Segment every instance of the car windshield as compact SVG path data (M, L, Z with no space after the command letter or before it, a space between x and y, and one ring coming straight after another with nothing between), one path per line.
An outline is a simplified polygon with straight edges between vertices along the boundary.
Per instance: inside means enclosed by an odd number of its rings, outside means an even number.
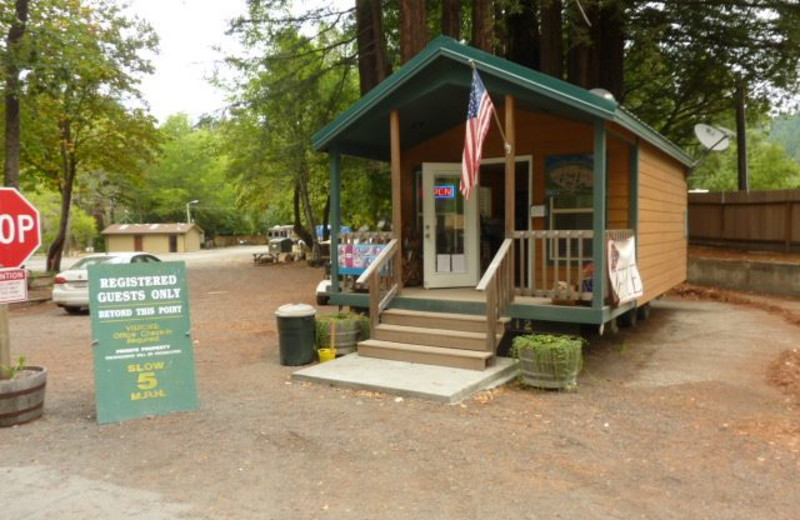
M83 258L70 267L71 270L82 269L87 269L91 265L102 263L112 258L111 256L95 256L93 257L89 257Z

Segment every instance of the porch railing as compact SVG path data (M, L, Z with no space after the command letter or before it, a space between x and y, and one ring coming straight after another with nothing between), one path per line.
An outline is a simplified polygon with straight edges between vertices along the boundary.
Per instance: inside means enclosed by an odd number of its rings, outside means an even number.
M372 231L353 231L355 232L341 233L339 236L339 244L362 244L366 243L377 244L381 244L388 243L392 238L392 232Z
M497 346L497 326L498 322L514 299L514 291L512 291L512 264L514 243L512 239L505 239L476 288L480 291L484 291L486 295L486 308L487 330L486 350L495 354Z
M399 244L397 239L392 239L375 259L359 277L355 283L360 284L367 284L369 292L369 306L371 330L374 331L379 321L379 315L397 293L399 288L399 281L396 275L395 263L400 259L399 253Z
M593 243L594 234L592 230L553 230L535 231L517 231L512 234L515 243L517 274L515 289L516 295L554 298L559 295L558 282L565 282L567 295L568 299L587 298L591 293L592 284L586 282L593 279L593 269L586 268L593 258L592 249L601 245ZM605 231L606 238L624 239L634 235L633 230L627 229Z

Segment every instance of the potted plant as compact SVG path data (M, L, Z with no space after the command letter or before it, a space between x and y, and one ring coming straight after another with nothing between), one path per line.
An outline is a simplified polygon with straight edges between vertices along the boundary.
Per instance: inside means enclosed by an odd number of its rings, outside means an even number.
M19 357L14 365L6 366L0 366L0 427L7 427L25 423L38 418L42 415L44 402L47 376L47 370L43 367L25 365L25 358Z
M577 386L577 376L583 367L582 349L584 340L580 337L545 334L533 334L515 337L512 343L512 350L514 358L518 361L523 382L533 387L552 389L569 389Z
M316 317L316 345L318 350L325 349L334 349L336 354L347 354L355 351L357 343L370 337L370 322L366 316L354 313L339 313L331 315Z

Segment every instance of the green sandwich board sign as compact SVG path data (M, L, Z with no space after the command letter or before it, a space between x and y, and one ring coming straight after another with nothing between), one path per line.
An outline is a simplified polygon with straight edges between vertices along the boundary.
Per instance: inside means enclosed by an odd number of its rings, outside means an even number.
M89 287L94 359L97 421L101 424L145 416L192 410L198 407L193 346L190 334L191 327L184 262L155 262L126 264L98 264L89 267Z

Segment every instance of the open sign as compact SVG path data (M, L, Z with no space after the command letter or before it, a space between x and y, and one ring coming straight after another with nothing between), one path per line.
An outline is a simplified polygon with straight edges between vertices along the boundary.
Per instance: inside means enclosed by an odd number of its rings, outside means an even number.
M455 198L456 192L454 185L441 185L437 186L434 186L434 199L450 199Z

